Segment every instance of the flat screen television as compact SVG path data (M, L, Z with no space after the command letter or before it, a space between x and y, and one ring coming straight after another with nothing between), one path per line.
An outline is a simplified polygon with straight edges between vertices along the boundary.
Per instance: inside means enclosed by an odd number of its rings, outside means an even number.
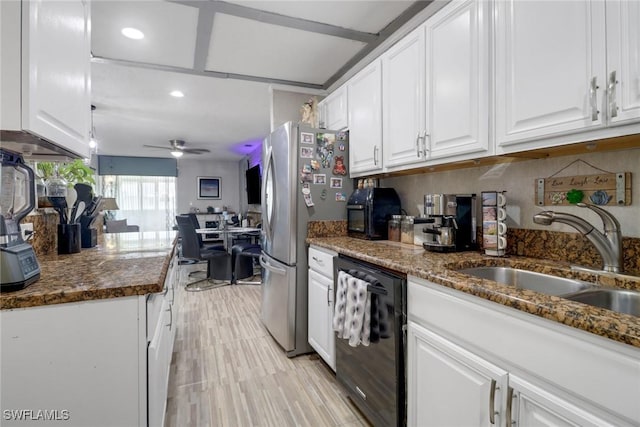
M246 170L246 180L247 202L249 204L261 204L261 182L260 165L256 165Z

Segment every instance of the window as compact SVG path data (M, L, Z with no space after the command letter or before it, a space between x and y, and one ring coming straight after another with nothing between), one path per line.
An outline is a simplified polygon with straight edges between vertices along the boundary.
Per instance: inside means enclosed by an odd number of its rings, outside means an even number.
M115 197L119 208L115 213L115 219L127 219L128 224L140 226L140 231L160 231L171 230L175 222L176 198L176 177L171 177L106 175L101 177L101 187L104 197Z

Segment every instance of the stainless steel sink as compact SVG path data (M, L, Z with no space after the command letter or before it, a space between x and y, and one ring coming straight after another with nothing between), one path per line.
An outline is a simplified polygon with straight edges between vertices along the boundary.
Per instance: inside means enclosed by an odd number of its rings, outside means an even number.
M564 298L574 301L594 306L611 310L617 312L640 317L640 292L628 290L620 289L597 288L583 291L570 295L564 296Z
M527 289L549 295L561 296L573 293L594 287L591 283L573 279L569 279L530 271L507 267L476 267L458 270L458 272L485 279L491 280L520 289Z

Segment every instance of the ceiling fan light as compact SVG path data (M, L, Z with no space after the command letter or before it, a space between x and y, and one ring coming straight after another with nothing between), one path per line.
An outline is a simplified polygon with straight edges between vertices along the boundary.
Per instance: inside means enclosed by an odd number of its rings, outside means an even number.
M178 90L174 90L170 92L170 95L174 97L180 98L184 97L184 93L182 91Z
M182 151L178 150L173 150L172 152L171 150L171 155L177 158L178 158L182 157L184 153Z
M144 38L144 33L136 28L126 27L121 30L121 32L125 37L136 40L140 40L140 39Z

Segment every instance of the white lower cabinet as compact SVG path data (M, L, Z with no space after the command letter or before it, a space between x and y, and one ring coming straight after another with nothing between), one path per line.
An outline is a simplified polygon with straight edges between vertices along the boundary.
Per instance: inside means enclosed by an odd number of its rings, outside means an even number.
M51 425L106 427L115 426L163 426L167 394L168 378L175 334L173 304L174 269L170 266L165 284L165 292L156 294L113 298L0 311L2 357L0 359L2 426Z
M507 387L507 372L433 333L413 322L408 323L408 379L409 399L408 426L471 426L495 424L504 414L500 411Z
M308 292L308 342L331 368L335 372L335 336L332 325L334 301L333 257L338 255L333 252L311 247L309 251Z
M423 280L410 276L408 286L408 356L407 425L421 427L451 425L480 426L637 426L640 419L640 349L613 341Z

